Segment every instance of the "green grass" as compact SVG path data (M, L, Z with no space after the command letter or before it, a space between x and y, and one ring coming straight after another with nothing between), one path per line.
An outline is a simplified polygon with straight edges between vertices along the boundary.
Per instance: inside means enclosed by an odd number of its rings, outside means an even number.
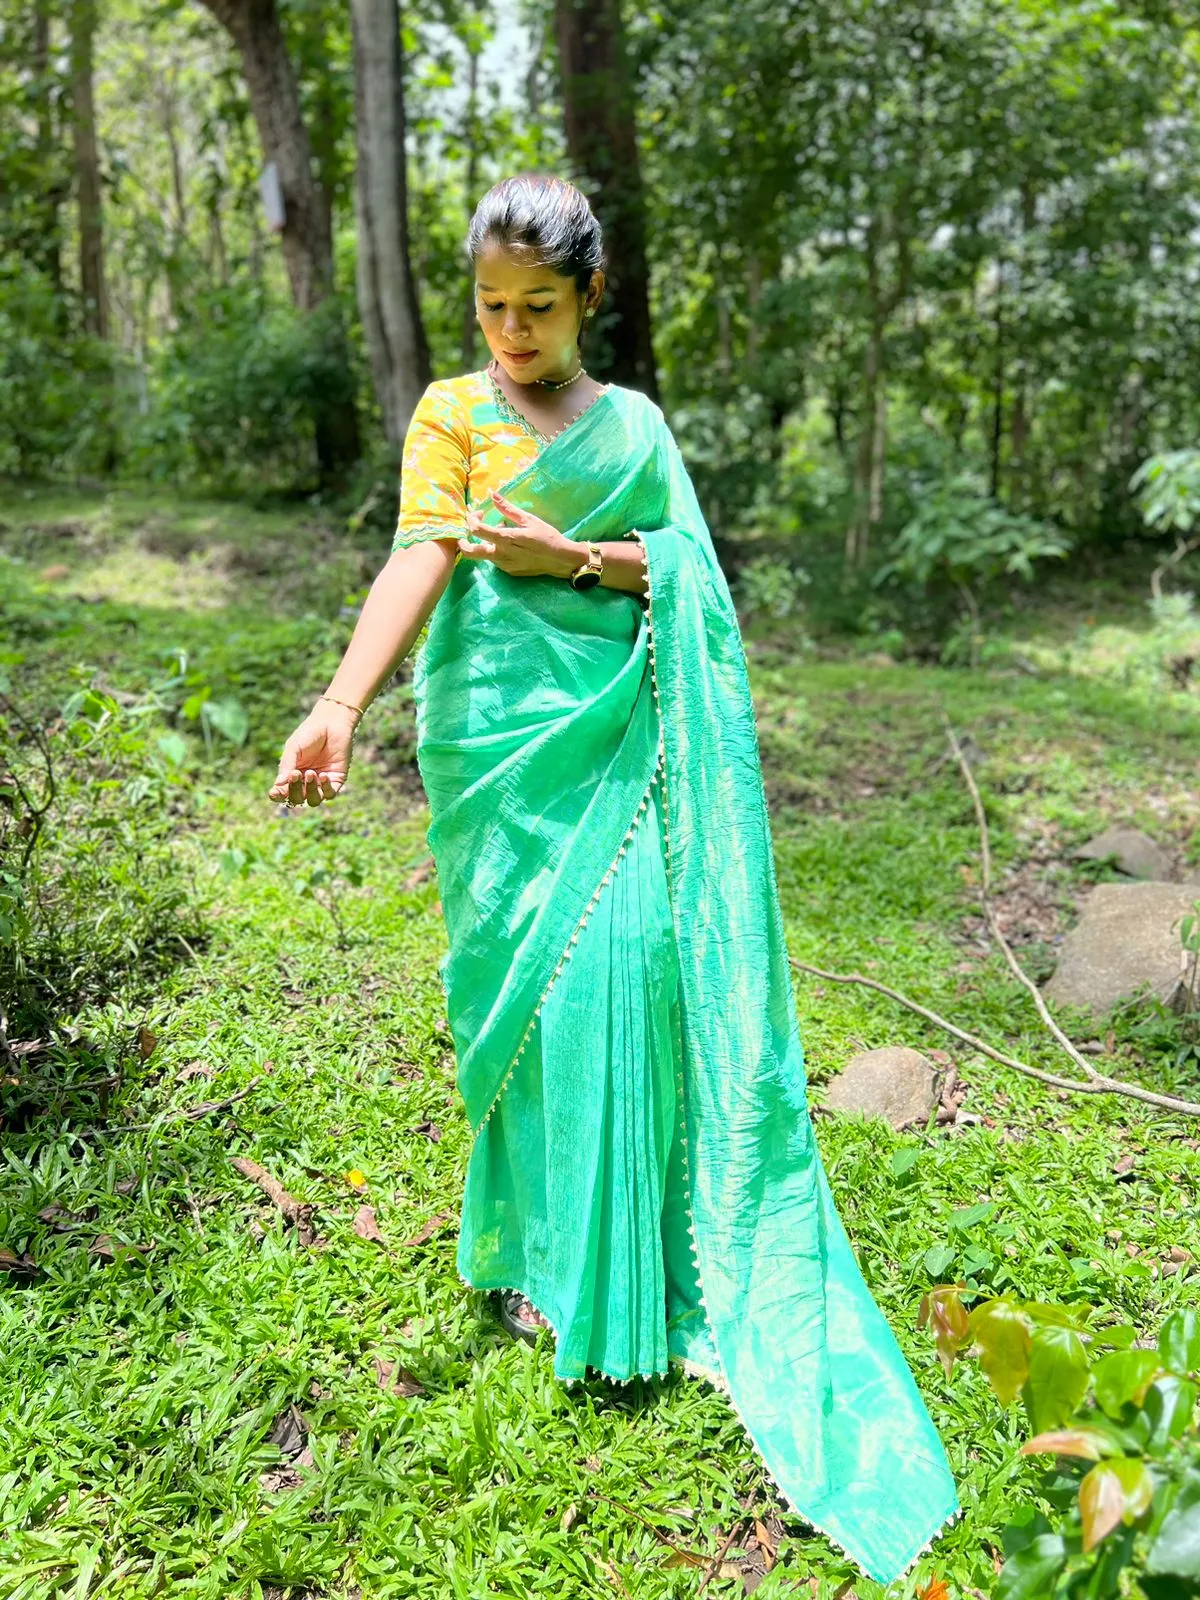
M145 847L186 885L187 904L144 960L138 941L57 1010L51 1050L28 1057L0 1100L0 1245L37 1263L35 1277L0 1276L0 1596L439 1596L686 1596L700 1587L697 1568L672 1562L670 1544L715 1555L749 1492L764 1515L773 1503L751 1448L722 1398L692 1379L565 1390L552 1379L549 1347L514 1345L454 1269L454 1216L412 1245L430 1219L457 1208L468 1149L436 969L445 942L433 879L404 884L427 854L402 683L370 717L351 790L336 806L290 815L264 799L278 744L324 681L351 624L338 608L378 560L308 518L129 494L0 498L0 613L9 678L31 705L55 706L82 680L142 696L181 650L197 683L246 706L248 744L206 748L184 716L164 710L189 741L160 810L169 836ZM1064 1067L1001 960L978 949L974 815L943 741L942 710L968 736L989 807L999 890L1033 861L1060 922L1095 871L1073 866L1066 852L1106 820L1133 819L1191 859L1200 722L1196 699L1069 672L957 672L826 659L797 662L767 644L751 651L789 946L802 961L871 973L1040 1066ZM967 1512L894 1595L911 1595L938 1570L957 1592L989 1589L1001 1527L1037 1487L1017 1409L1003 1412L970 1362L946 1381L915 1315L924 1288L962 1273L988 1290L1094 1305L1098 1321L1133 1321L1144 1336L1196 1293L1196 1267L1164 1273L1172 1246L1193 1244L1200 1164L1194 1124L1133 1102L1061 1094L990 1064L878 995L796 975L813 1095L855 1049L893 1043L950 1051L970 1089L963 1109L988 1121L914 1133L818 1113L816 1134L863 1270L904 1348L947 1446ZM756 1595L881 1596L820 1537L788 1518L779 1561ZM1134 1012L1116 1019L1113 1042L1122 1075L1196 1098L1200 1085L1173 1061L1169 1021L1147 1032ZM313 1211L319 1243L305 1249L264 1194L230 1165L234 1155L256 1160ZM268 1433L293 1403L304 1414L313 1459L293 1487ZM70 854L92 816L119 815L125 779L93 796L72 777ZM320 862L362 877L337 891L337 915L299 890ZM381 1390L374 1359L399 1363L422 1388L407 1398ZM385 1244L356 1237L353 1218L371 1203ZM193 1120L180 1113L252 1086L243 1098ZM73 911L107 929L103 894ZM116 921L137 884L122 879L111 891ZM1044 938L1023 946L1040 972L1049 960ZM916 1149L915 1165L893 1176L892 1155ZM732 1574L706 1592L743 1593ZM1080 595L1079 618L1103 601Z

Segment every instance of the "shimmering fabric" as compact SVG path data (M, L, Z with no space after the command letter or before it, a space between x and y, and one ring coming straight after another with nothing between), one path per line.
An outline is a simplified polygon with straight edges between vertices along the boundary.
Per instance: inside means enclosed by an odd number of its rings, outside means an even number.
M521 1287L557 1326L556 1372L658 1370L663 1352L652 1298L663 1288L667 1354L725 1390L789 1504L883 1583L903 1573L958 1506L946 1456L895 1338L866 1286L835 1208L808 1116L804 1064L782 926L753 712L737 618L681 456L659 409L640 394L613 386L506 484L506 495L578 540L638 536L646 553L650 603L602 587L579 595L559 579L511 579L489 562L460 562L434 612L414 671L419 748L450 948L442 966L462 1094L475 1134L458 1263L467 1281ZM635 1259L647 1235L631 1218L660 1202L661 1263ZM674 1103L663 1060L676 1051ZM656 839L665 843L662 874L655 870ZM532 1177L515 1169L524 1150Z

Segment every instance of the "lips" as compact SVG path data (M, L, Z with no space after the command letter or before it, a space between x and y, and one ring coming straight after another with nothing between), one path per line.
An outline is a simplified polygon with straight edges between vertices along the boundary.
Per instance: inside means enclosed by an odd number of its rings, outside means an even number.
M516 353L505 352L506 359L522 364L526 363L534 358L539 352L535 350Z

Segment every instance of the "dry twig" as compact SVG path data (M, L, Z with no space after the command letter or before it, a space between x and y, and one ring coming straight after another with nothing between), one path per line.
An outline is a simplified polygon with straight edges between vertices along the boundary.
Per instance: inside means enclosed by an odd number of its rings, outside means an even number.
M987 927L1000 948L1011 971L1032 996L1040 1018L1061 1048L1084 1075L1083 1080L1046 1072L998 1050L891 987L859 974L836 974L791 957L791 965L827 981L860 985L878 991L999 1063L1039 1081L1075 1093L1112 1093L1188 1115L1200 1115L1200 1103L1161 1094L1099 1072L1081 1053L1053 1018L1038 987L1023 969L999 927L989 898L991 863L989 832L981 797L967 758L944 713L949 743L970 791L980 834L981 874L981 903Z

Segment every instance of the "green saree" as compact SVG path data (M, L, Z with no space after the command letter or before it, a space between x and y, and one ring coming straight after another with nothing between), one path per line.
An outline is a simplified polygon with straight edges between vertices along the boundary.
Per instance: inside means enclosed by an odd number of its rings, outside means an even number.
M959 1507L945 1453L894 1335L867 1288L837 1213L812 1130L745 660L736 614L679 449L658 407L636 392L612 386L505 486L507 496L577 540L637 537L646 559L649 600L601 587L581 594L559 580L511 578L488 561L460 561L433 614L415 665L418 747L449 947L441 967L464 1104L474 1133L458 1251L459 1273L476 1288L520 1288L554 1325L556 1374L569 1383L593 1368L620 1379L681 1365L726 1393L788 1505L882 1583L902 1575Z

